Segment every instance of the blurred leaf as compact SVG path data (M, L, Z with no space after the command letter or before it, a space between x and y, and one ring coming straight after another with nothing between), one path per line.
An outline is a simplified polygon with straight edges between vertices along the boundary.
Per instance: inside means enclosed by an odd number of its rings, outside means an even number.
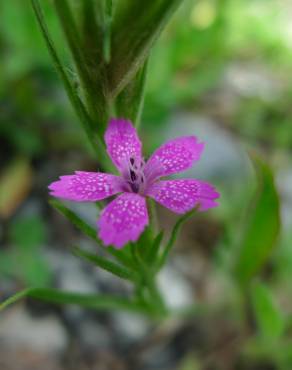
M268 165L263 162L260 158L253 156L252 158L257 175L257 189L256 194L247 211L247 221L243 228L243 236L240 243L239 254L235 263L235 275L241 285L247 284L252 277L258 273L267 261L273 248L277 241L280 230L280 209L278 193L275 187L273 174Z
M42 39L36 30L36 26L27 1L12 0L7 2L3 1L0 2L1 16L1 33L0 38L1 58L1 69L0 90L3 81L8 82L13 79L20 81L25 75L25 74L42 66L49 66L49 60L46 54L42 52L43 48ZM52 8L47 1L42 1L43 5L46 11L49 24L52 29L57 30L57 20L52 11ZM56 35L56 41L59 47L62 46L62 41L58 32Z
M39 157L44 148L40 132L32 128L25 127L24 122L16 121L18 123L10 122L6 125L10 127L6 130L8 138L14 146L16 152L19 152L29 157Z
M52 272L48 264L45 259L38 253L28 256L29 251L26 252L28 253L19 255L18 267L21 262L22 265L20 270L22 274L21 275L22 281L27 285L32 285L36 287L45 287L49 285L52 281ZM14 274L17 267L18 266L14 266Z
M24 250L19 250L16 245L13 249L4 252L0 251L0 276L7 276L24 284L28 285L28 284L39 287L43 287L47 286L51 283L52 279L52 275L51 270L45 259L36 251L31 251L30 249Z
M108 66L109 86L110 92L112 96L116 97L131 80L145 61L149 54L151 47L162 31L171 16L182 2L182 0L150 0L142 3L136 0L128 0L117 3L118 7L113 24L112 39L112 52L111 61Z
M44 221L40 217L34 216L29 216L31 217L20 218L14 221L11 226L10 231L10 236L12 243L23 247L31 250L45 243L47 234L46 233L46 229Z
M25 159L17 159L10 163L2 173L0 179L0 217L6 218L10 217L27 196L31 188L32 184L32 170L30 164L28 160L24 158Z
M123 310L125 311L150 314L151 312L146 306L126 299L125 298L91 294L85 294L63 291L54 289L34 288L30 288L17 293L3 302L0 303L0 311L12 304L25 297L31 297L36 299L58 304L73 304L92 309L101 310Z
M0 274L2 275L13 276L13 274L15 267L15 260L14 258L9 251L4 251L0 250Z
M203 367L200 363L200 362L196 357L194 354L188 354L182 361L182 362L179 367L178 370L199 370L203 369Z
M6 252L11 261L11 263L5 269L0 265L0 270L5 273L17 279L28 285L39 286L39 287L46 286L50 283L52 277L50 268L40 252L40 248L44 246L47 238L46 226L44 222L40 217L34 216L22 218L16 219L12 224L10 230L10 238L13 248Z
M100 256L99 255L90 253L77 247L74 247L73 252L73 254L84 259L84 260L88 261L113 274L114 275L124 279L132 281L136 281L136 277L133 273L119 265Z
M264 340L268 340L273 339L275 340L280 338L284 331L285 327L285 323L284 318L282 313L277 306L274 300L271 292L268 287L262 283L257 282L251 286L251 295L253 308L256 321L258 329Z
M136 127L139 125L140 120L144 102L145 85L147 72L147 60L145 63L128 85L127 85L119 95L116 100L116 104L117 116L122 117L128 119L133 122Z

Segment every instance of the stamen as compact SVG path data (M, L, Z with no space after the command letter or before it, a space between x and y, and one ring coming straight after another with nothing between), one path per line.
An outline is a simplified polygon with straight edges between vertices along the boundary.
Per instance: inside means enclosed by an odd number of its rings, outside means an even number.
M131 183L131 188L134 193L138 193L139 191L139 184L135 183Z
M130 171L130 175L131 179L133 182L137 180L137 177L135 171L131 170Z
M146 184L146 180L144 172L145 165L145 161L143 159L132 157L128 157L126 160L123 173L123 177L124 177L128 185L130 190L134 193L139 193L143 194Z

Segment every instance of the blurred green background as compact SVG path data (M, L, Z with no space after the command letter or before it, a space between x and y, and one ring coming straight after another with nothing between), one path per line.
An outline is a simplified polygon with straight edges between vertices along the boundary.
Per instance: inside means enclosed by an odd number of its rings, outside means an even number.
M292 133L292 49L292 0L185 0L153 49L150 60L141 129L146 155L166 138L193 133L206 141L206 158L189 174L212 181L222 194L219 208L205 215L196 217L185 229L177 247L172 268L182 281L178 289L193 298L203 310L202 318L195 314L178 325L181 330L191 330L190 339L183 335L184 351L174 339L180 334L172 328L170 332L169 351L177 356L154 354L155 363L131 362L120 353L124 345L110 342L92 348L79 338L77 329L72 330L71 314L27 301L21 321L14 320L15 309L4 318L14 323L16 333L0 319L0 339L5 345L0 352L1 369L141 369L217 370L254 369L292 369L292 169L291 165ZM79 283L65 284L74 274L75 265L66 266L68 247L81 238L80 234L48 205L47 185L60 175L78 169L95 170L98 165L68 101L63 87L55 71L28 2L20 0L0 2L0 209L0 297L5 297L26 286L57 286L81 289ZM19 331L25 331L25 311L34 317L53 315L66 333L63 346L49 355L24 336L19 341ZM46 19L68 73L74 81L75 74L52 4L44 0ZM93 318L112 334L115 320L98 316ZM90 222L95 223L95 211L84 208L76 210ZM159 209L160 222L167 229L174 217ZM87 273L85 291L104 279ZM254 264L248 286L238 286L249 267ZM143 333L137 341L141 342L150 333L138 322L137 326ZM69 351L78 352L78 364L68 357ZM91 349L100 356L88 363L88 356ZM103 358L105 347L109 357L114 357L116 362L108 362ZM254 169L249 154L260 156ZM168 286L166 294L180 300ZM281 226L278 225L278 201L280 205ZM36 337L46 335L45 329L36 333ZM76 342L85 348L76 350ZM77 328L81 318L76 316ZM90 313L84 312L85 321ZM116 290L125 289L117 285ZM169 361L164 364L165 355Z

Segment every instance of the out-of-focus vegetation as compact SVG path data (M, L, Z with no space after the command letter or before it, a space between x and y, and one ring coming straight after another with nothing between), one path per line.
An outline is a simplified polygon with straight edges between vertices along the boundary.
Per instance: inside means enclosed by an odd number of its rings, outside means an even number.
M145 103L141 127L149 148L158 145L170 119L176 111L185 111L211 118L223 132L231 135L236 143L259 153L269 165L256 158L255 195L250 189L250 178L242 179L242 186L231 189L223 177L217 179L222 192L221 207L212 215L221 232L208 256L208 262L216 272L232 286L232 298L220 298L220 309L227 307L227 312L235 320L240 344L234 357L233 369L292 369L292 355L291 317L292 311L292 174L291 170L292 126L292 113L290 100L292 96L292 1L252 0L185 0L185 4L179 10L153 49L148 69ZM54 228L52 212L47 204L47 184L60 173L69 172L84 165L93 170L96 164L50 59L28 2L21 0L1 1L0 44L1 61L0 76L0 214L1 221L0 278L17 286L50 286L54 279L45 258L46 245L53 245L64 230ZM57 18L49 1L44 1L46 19L58 50L73 80L75 75ZM182 370L205 369L196 356L191 355L182 362ZM64 243L71 241L72 235L65 229ZM245 298L245 305L240 300L238 290Z

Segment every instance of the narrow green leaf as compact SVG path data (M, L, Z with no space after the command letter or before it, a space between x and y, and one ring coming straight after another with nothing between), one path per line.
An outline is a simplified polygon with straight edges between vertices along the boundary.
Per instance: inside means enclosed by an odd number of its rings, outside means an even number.
M104 144L100 137L93 132L94 125L75 89L72 85L67 75L60 59L48 30L39 2L39 0L31 0L32 6L44 39L48 50L51 56L56 69L64 85L67 94L69 99L79 118L83 128L92 147L97 155L100 159L102 163L106 163L108 169L113 167L110 163L106 154Z
M74 225L80 230L87 236L97 242L99 242L99 241L96 234L97 234L96 230L84 221L77 215L71 210L64 205L63 203L56 199L50 199L49 202L53 207L67 218Z
M119 95L116 100L116 109L118 117L123 117L132 121L137 128L139 125L143 108L145 91L145 86L147 71L147 60L142 67L131 81L123 90Z
M159 252L159 249L164 235L164 231L159 232L153 241L152 244L149 249L147 254L146 259L150 264L155 261Z
M104 5L104 13L105 17L104 22L103 46L103 56L106 63L109 63L111 59L111 33L112 23L113 5L112 0L102 0L105 2Z
M267 261L273 248L276 244L280 230L280 207L278 194L274 182L274 177L272 172L268 165L258 158L254 156L253 161L257 175L257 190L254 198L251 202L249 209L247 210L246 223L243 228L243 236L239 248L239 253L235 263L234 273L239 283L244 286L249 282L252 277L258 273Z
M261 336L266 340L275 340L280 338L284 331L285 327L285 323L284 318L282 313L277 306L274 300L271 292L269 287L262 283L258 282L251 285L251 292L252 304L256 321L257 326Z
M18 292L12 296L5 300L1 302L0 303L0 311L4 309L10 305L29 295L29 291L30 293L31 289L25 289L25 290Z
M103 35L102 28L102 10L100 7L101 1L96 2L93 0L84 0L80 2L81 24L81 36L82 40L83 50L86 55L87 62L90 68L97 68L97 66L101 66L103 61L102 44ZM96 13L96 7L99 10Z
M104 258L96 254L93 254L83 250L77 247L74 247L73 252L73 254L86 260L87 261L94 263L94 264L118 277L135 282L138 278L132 272L120 266L115 263Z
M70 209L66 207L63 203L56 199L51 199L49 202L53 207L63 215L74 225L80 230L88 237L96 242L100 246L104 248L104 250L114 256L115 258L126 266L131 267L133 266L132 260L128 258L123 251L116 250L111 247L103 247L101 240L97 236L97 232L94 228L89 225Z
M169 240L158 262L158 269L161 269L165 263L168 256L178 236L178 234L183 224L191 217L196 213L197 209L197 208L196 208L188 212L187 213L180 217L174 226Z
M136 0L121 1L117 3L117 8L113 24L112 39L112 52L111 61L108 67L109 86L110 92L113 97L117 96L131 80L144 63L148 56L151 48L172 15L183 0L148 0L142 3Z
M107 107L107 103L104 92L104 86L105 82L100 73L100 67L99 69L100 62L92 60L90 53L87 53L86 49L82 48L82 42L80 37L79 30L76 24L71 10L67 0L54 0L55 7L58 15L65 35L81 80L90 114L99 124L95 126L102 140L103 133L105 129L108 118ZM98 42L102 40L95 40ZM89 56L89 61L87 57L87 56Z
M148 314L152 314L152 311L148 307L137 302L131 301L122 297L115 297L104 295L86 294L62 291L61 290L46 288L30 288L17 293L3 302L0 303L0 311L19 300L25 297L29 297L48 302L58 304L73 304L92 309L101 310L120 310Z
M86 62L84 57L84 53L81 49L81 41L79 35L79 31L77 27L67 0L54 0L55 7L58 15L66 38L71 52L76 66L79 74L86 85L90 79L90 77L86 66Z

